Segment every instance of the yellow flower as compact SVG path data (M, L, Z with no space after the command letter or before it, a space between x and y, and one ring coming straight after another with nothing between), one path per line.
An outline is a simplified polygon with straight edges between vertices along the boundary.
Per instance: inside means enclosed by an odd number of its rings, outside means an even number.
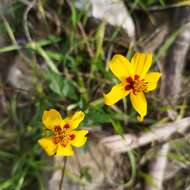
M157 86L157 83L161 75L159 72L153 72L147 73L149 70L151 66L152 62L152 54L150 53L135 53L135 54L132 59L131 62L125 57L119 54L115 55L109 63L109 67L113 73L121 82L113 87L109 93L105 95L104 93L104 101L106 105L112 105L119 101L121 99L130 94L130 98L132 105L137 112L139 113L140 117L137 118L142 122L147 113L147 102L144 93L154 90Z
M87 139L86 134L89 132L86 130L81 130L77 131L75 130L83 119L84 119L85 115L82 111L75 112L72 116L62 119L62 118L59 112L54 109L49 109L51 110L43 112L42 121L46 128L50 130L54 133L52 136L42 138L38 140L38 142L48 155L51 156L55 154L58 156L72 156L74 153L71 146L72 145L76 147L80 147L84 145L85 144Z

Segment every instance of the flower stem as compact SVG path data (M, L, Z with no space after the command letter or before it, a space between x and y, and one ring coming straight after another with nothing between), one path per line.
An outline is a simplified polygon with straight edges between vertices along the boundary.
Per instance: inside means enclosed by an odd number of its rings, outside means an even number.
M64 157L63 163L63 167L61 173L61 177L59 185L59 190L62 190L63 183L64 177L66 166L67 161L67 157Z

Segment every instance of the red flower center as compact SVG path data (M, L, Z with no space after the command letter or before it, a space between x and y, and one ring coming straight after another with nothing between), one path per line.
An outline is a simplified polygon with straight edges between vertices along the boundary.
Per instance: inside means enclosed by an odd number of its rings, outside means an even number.
M53 143L58 144L59 142L62 146L66 147L70 140L73 140L75 137L74 133L73 135L72 132L69 130L68 129L70 128L69 124L65 124L62 129L61 126L55 126L54 128L54 132L55 134L53 138Z
M142 92L146 91L148 83L149 82L145 82L143 78L142 81L138 75L136 75L135 74L134 79L130 76L126 78L127 85L126 83L125 90L129 91L127 90L132 90L133 94L135 95L139 92L144 91Z
M69 129L70 128L69 124L65 124L64 127L65 129Z

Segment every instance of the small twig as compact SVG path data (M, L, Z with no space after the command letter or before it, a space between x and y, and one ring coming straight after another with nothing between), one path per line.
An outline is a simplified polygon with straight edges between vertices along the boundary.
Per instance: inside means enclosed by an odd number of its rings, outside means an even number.
M89 54L90 57L93 58L95 56L93 51L88 41L88 38L86 33L81 22L79 21L78 20L77 25L82 35L82 37L83 37L86 44L87 50ZM66 1L72 11L72 5L70 1L68 0L66 0Z
M85 41L87 48L87 50L91 58L92 58L94 57L94 53L88 41L88 38L85 32L81 22L78 22L77 25L80 30L81 33Z
M0 16L2 20L4 23L5 27L12 42L15 46L18 46L17 42L12 29L11 28L11 27L8 22L6 18L2 12L0 12Z
M27 21L28 17L28 15L30 11L36 4L37 0L33 0L27 7L24 13L23 20L23 24L26 37L29 42L33 41L32 40L28 27Z
M0 80L0 114L2 117L2 114L8 113L8 109L7 108L5 94L3 89L1 89L1 77Z
M66 166L67 161L67 157L64 157L63 167L61 173L61 177L59 185L59 190L62 190L63 183L64 177Z
M3 14L4 13L0 12L0 16L2 19L4 23L6 29L10 38L12 43L17 47L19 47L18 43L17 42L12 29L9 23L6 18ZM31 62L31 60L27 58L24 54L25 53L19 52L21 56L26 62L26 63L30 64Z

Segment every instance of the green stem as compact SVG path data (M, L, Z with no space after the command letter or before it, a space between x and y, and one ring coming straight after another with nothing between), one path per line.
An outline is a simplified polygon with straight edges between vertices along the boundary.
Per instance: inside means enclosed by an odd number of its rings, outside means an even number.
M59 190L62 190L63 183L64 177L66 166L67 161L67 157L64 157L63 167L61 173L61 177L59 185Z

